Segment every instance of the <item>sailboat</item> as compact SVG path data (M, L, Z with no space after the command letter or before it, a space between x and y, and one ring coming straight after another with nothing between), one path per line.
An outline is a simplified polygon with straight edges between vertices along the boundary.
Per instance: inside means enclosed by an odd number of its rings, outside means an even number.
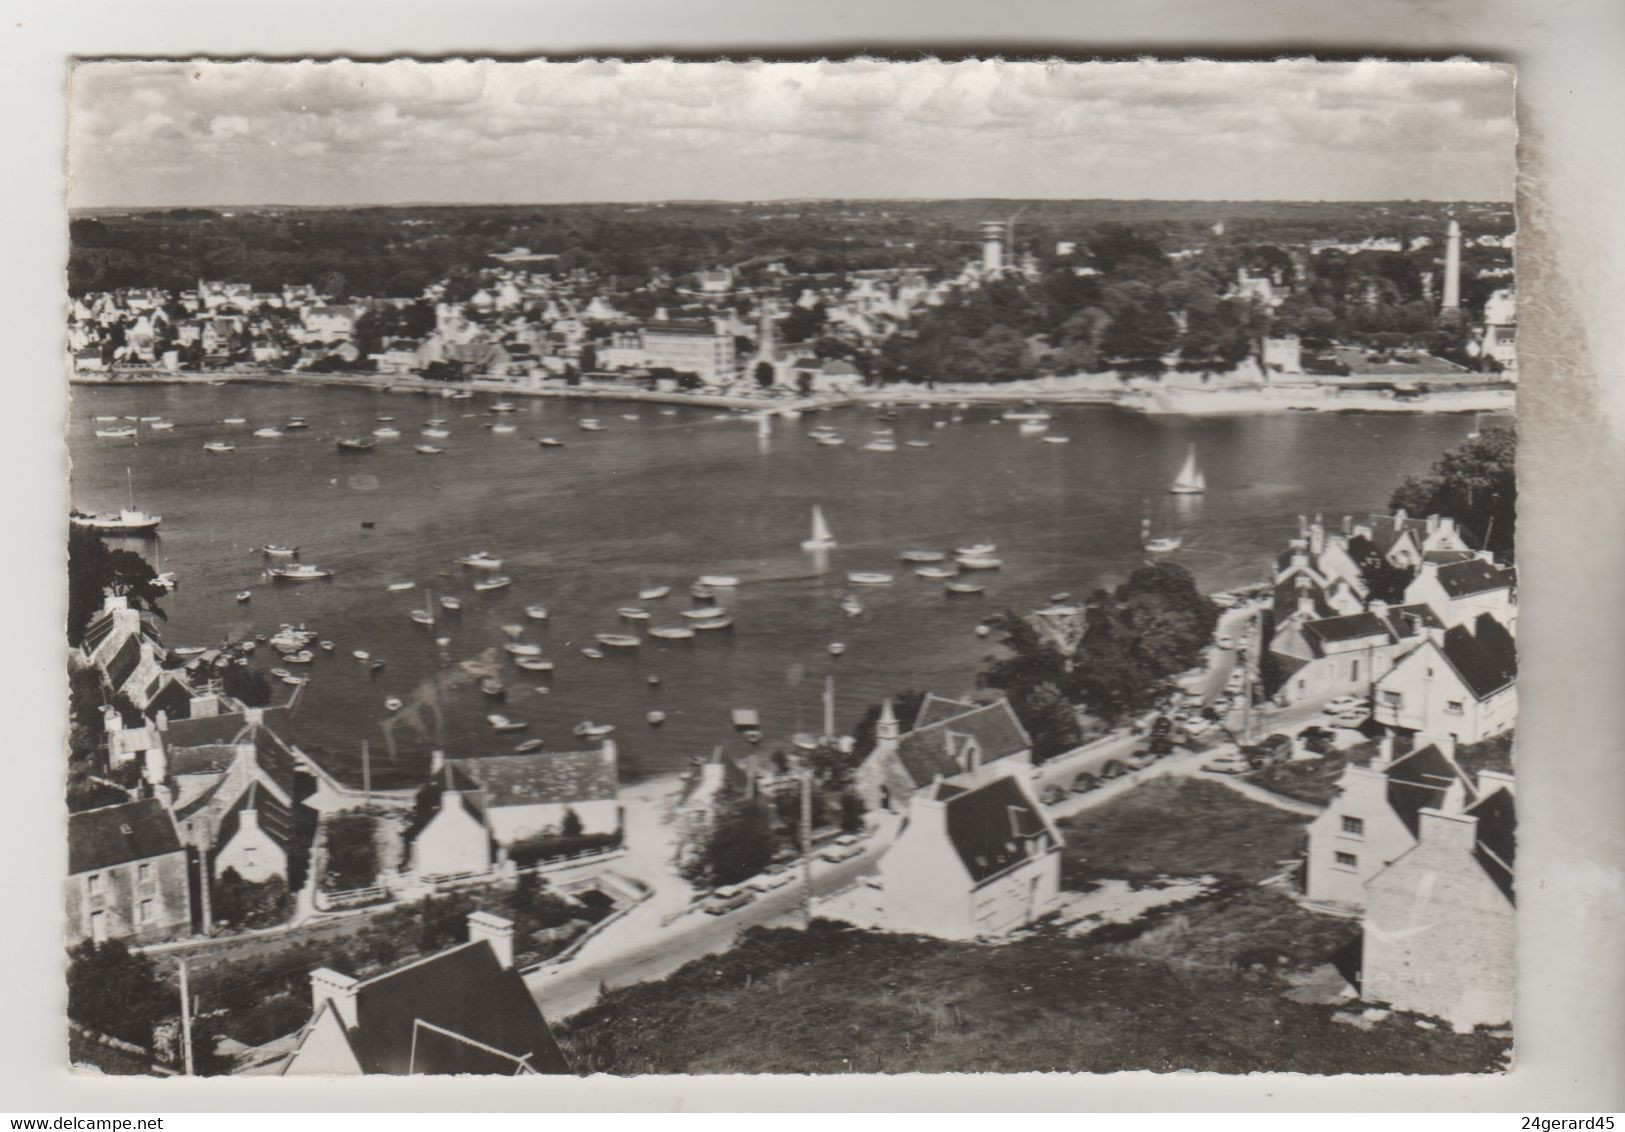
M815 505L813 509L812 526L812 537L800 543L803 550L826 550L836 547L836 542L819 506Z
M150 514L134 506L132 472L127 467L127 488L129 495L129 505L117 514L93 514L70 512L70 521L73 525L106 533L142 534L154 531L161 524L161 516Z
M1151 522L1150 518L1143 518L1141 524L1141 539L1143 548L1149 553L1168 553L1180 549L1183 540L1177 536L1151 537Z
M1205 494L1206 486L1205 477L1198 465L1196 455L1196 447L1194 443L1189 445L1186 459L1178 474L1169 489L1172 494Z
M1467 439L1472 440L1478 439L1482 436L1481 421L1482 413L1474 413L1473 428L1467 435Z

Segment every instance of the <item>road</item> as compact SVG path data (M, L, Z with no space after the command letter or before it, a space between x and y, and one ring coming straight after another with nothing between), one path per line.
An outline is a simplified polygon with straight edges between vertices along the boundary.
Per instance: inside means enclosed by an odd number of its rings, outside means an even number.
M798 865L796 882L757 897L748 906L718 917L697 909L683 913L664 927L648 916L635 929L623 920L598 939L616 942L591 954L585 949L571 961L526 975L526 983L546 1018L556 1020L569 1017L594 1004L603 989L661 979L692 960L730 948L738 935L749 928L784 921L798 923L805 892ZM866 840L861 855L837 864L815 861L813 868L813 892L821 896L843 889L874 871L890 839L881 833Z

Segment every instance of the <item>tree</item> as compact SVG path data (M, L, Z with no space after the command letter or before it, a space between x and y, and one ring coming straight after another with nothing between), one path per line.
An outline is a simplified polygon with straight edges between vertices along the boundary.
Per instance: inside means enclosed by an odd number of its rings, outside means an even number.
M577 838L582 836L584 831L582 820L573 808L567 807L561 820L560 827L560 836L567 838Z
M680 870L685 879L700 887L711 888L739 883L761 872L774 858L776 847L773 831L773 815L768 803L760 796L749 799L730 793L720 797L711 823L696 849L685 861Z
M853 729L853 746L850 757L850 765L857 766L874 750L876 730L884 705L878 703L869 705ZM891 699L894 713L902 730L908 730L918 713L927 693L910 689L892 694Z
M379 860L374 838L374 821L370 814L358 812L337 814L326 824L326 865L325 888L330 891L346 891L370 886L376 882L379 866Z
M1516 431L1511 425L1486 428L1480 437L1466 441L1437 460L1426 477L1407 477L1390 498L1390 506L1416 516L1435 514L1455 519L1470 538L1475 537L1496 556L1510 560L1515 553L1516 485Z
M1034 763L1040 763L1078 747L1084 740L1076 711L1056 684L1043 682L1023 691L1019 698L1012 699L1012 707L1033 741L1032 755Z
M228 867L213 885L211 906L213 917L220 924L243 929L250 929L274 925L286 919L289 911L289 895L287 883L280 877L272 877L260 882L248 882L233 868Z
M764 360L758 362L754 369L754 377L758 385L763 388L770 388L775 384L776 374L775 367L769 362Z
M70 526L68 545L69 596L67 630L69 644L77 647L88 623L102 608L106 596L123 595L131 608L165 616L157 603L166 593L157 583L155 570L139 554L125 550L110 550L93 530Z
M226 694L239 700L247 707L263 707L271 703L273 693L267 675L260 669L236 665L231 665L224 670L222 676L222 688Z
M1160 369L1162 357L1173 350L1177 342L1177 328L1168 313L1155 300L1143 303L1129 302L1117 311L1103 333L1100 346L1101 352L1108 360L1123 364L1124 368L1147 369Z
M154 1027L178 1010L178 1001L158 975L150 957L130 952L121 940L112 940L99 944L84 941L70 952L68 975L68 1016L90 1030L149 1048L152 1044Z

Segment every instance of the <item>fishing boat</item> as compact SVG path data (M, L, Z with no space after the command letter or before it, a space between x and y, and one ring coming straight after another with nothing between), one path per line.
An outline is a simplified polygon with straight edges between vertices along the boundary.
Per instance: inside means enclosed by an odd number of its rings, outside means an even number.
M657 600L668 596L671 591L669 586L657 586L641 589L638 593L639 600L648 601Z
M585 431L600 431L606 427L597 420L592 418L584 418L578 422L579 428Z
M528 729L530 722L522 720L515 720L498 713L491 713L485 717L492 730L501 733L515 732Z
M309 422L303 417L290 417L282 427L284 431L309 429Z
M285 663L305 665L314 662L314 654L307 650L301 650L297 652L285 655L284 659Z
M827 652L832 656L841 656L846 650L846 645L841 642L832 642L827 645Z
M392 426L386 425L372 430L372 436L383 439L390 439L399 438L401 434L400 430Z
M339 451L368 452L373 451L376 447L376 441L366 437L347 437L336 440L336 446Z
M649 636L661 639L674 640L692 639L695 634L691 627L683 626L673 627L653 627L648 630Z
M996 557L980 555L965 555L957 558L957 563L962 570L988 570L999 569L1002 565L1002 560Z
M410 614L410 618L414 623L425 626L433 626L436 622L435 616L430 610L424 609L413 609Z
M826 550L834 548L837 544L820 507L815 505L812 512L812 536L801 543L801 548L805 550Z
M844 596L840 603L840 608L846 615L854 617L863 614L864 608L860 600L854 595L849 595Z
M951 579L957 576L957 570L953 568L940 566L926 566L915 569L915 575L921 578L933 580Z
M420 454L442 454L447 450L443 447L427 444L419 444L414 446L414 451Z
M253 431L252 435L259 438L281 438L283 435L282 431L274 427L263 427Z
M636 607L620 607L617 611L619 616L627 620L645 621L651 618L649 611Z
M525 615L532 620L546 620L548 617L548 612L545 606L538 604L532 604L525 607Z
M853 571L846 574L849 582L860 585L881 585L890 584L893 580L892 573L869 571Z
M174 422L162 419L150 421L150 428L155 431L166 431L173 430L174 426Z
M589 720L576 725L572 730L572 734L578 737L587 738L602 738L612 733L615 729L614 725L595 723Z
M426 438L435 439L445 439L451 435L450 431L446 429L438 427L429 427L420 430L420 434Z
M1194 443L1188 446L1186 459L1178 474L1168 490L1173 494L1203 494L1206 489L1205 477L1197 462L1196 447Z
M541 655L541 647L535 644L515 642L507 642L502 645L503 650L513 656L520 657L534 657Z
M712 588L728 588L737 587L740 583L740 577L731 575L703 575L698 580L698 584L704 586Z
M456 559L457 563L470 568L491 570L500 569L502 565L502 559L492 556L487 551L481 550Z
M1052 435L1041 438L1043 442L1053 444L1066 444L1070 442L1070 437L1058 435Z
M680 615L691 620L701 620L713 618L724 615L726 611L722 607L712 606L708 606L699 608L681 611Z
M863 449L867 451L880 452L895 452L897 448L895 443L887 441L875 440L864 445Z
M248 590L237 592L235 599L238 603L246 603L252 599L252 592Z
M542 447L562 447L564 442L549 436L545 436L538 439L537 443Z
M461 599L453 596L444 596L439 599L439 603L442 608L453 612L461 610L462 606Z
M246 423L246 418L239 416L229 416L221 419L220 423L226 425L241 425Z
M733 618L726 616L721 616L700 620L695 620L692 624L692 628L696 630L721 630L731 628L733 624Z
M628 634L606 633L597 633L594 639L601 644L613 648L635 648L641 646L641 638Z
M127 467L127 486L129 505L115 514L106 514L70 512L70 523L75 526L104 533L138 534L156 530L162 520L162 516L150 514L134 507L132 472Z
M403 706L403 701L399 697L392 696L385 698L384 705L387 711L400 711Z
M698 583L696 583L690 587L690 593L695 599L702 600L709 600L715 597L716 591L711 587Z
M532 656L517 656L514 662L521 669L533 672L551 672L554 668L554 661Z
M109 428L101 428L94 430L97 437L104 438L129 438L137 435L137 428L132 425Z
M650 726L657 727L664 723L667 717L665 712L658 710L652 710L646 713L646 720Z
M984 591L984 587L976 583L960 582L947 582L944 589L950 594L966 595L979 594Z
M297 546L291 546L276 544L266 544L261 546L261 550L265 555L280 557L291 557L297 554L299 549Z
M478 683L478 687L481 693L490 698L500 698L505 695L505 688L500 680L492 676L481 677Z
M302 563L295 563L285 566L272 568L267 572L273 579L285 581L303 581L329 578L333 576L333 571L320 568L314 565Z
M589 646L581 649L581 655L589 659L600 660L604 658L605 654L599 649Z
M959 557L975 557L991 555L996 551L997 547L992 543L980 543L968 546L956 548L955 555Z
M541 749L544 745L544 740L538 737L529 739L517 744L514 748L515 753L525 754L532 753Z
M505 575L496 575L472 583L472 589L477 592L487 592L502 589L512 585L512 579Z
M204 450L211 453L225 453L235 451L235 446L222 441L210 441L203 445Z
M375 416L375 421L386 423L393 422L397 419L392 415L379 415Z
M510 423L499 423L491 426L491 431L495 434L511 434L517 432L517 426Z
M397 582L389 583L386 588L388 592L404 592L409 591L415 588L416 583L408 581Z

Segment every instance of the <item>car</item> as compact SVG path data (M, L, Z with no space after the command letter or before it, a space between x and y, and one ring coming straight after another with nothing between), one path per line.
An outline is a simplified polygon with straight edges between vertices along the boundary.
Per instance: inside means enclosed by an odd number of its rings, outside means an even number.
M1101 783L1100 777L1090 772L1080 772L1073 780L1071 787L1072 794L1080 794L1090 792L1100 787Z
M1369 719L1369 713L1363 710L1356 710L1337 715L1333 721L1335 726L1352 729L1362 727Z
M1248 773L1253 769L1251 764L1247 758L1238 752L1226 752L1205 763L1203 769L1215 773L1240 775Z
M768 892L792 883L795 874L785 869L774 869L763 873L752 879L747 883L747 887L758 892Z
M708 914L720 916L748 905L754 900L754 894L735 885L727 888L714 890L704 909Z
M856 833L845 833L834 839L834 845L845 846L854 845L858 843L860 839L860 835Z
M1364 706L1364 701L1358 697L1346 694L1333 698L1323 705L1322 710L1326 715L1341 715Z
M1150 749L1140 749L1128 757L1128 764L1131 769L1138 770L1149 766L1156 761L1156 756Z
M856 845L845 845L833 844L818 854L819 859L831 863L837 863L848 860L861 854L862 848Z
M1234 647L1234 642L1232 638L1229 634L1220 634L1214 641L1215 646L1221 650L1228 651Z
M1066 791L1058 785L1052 784L1044 788L1040 796L1041 802L1046 805L1054 805L1064 800L1067 796Z

